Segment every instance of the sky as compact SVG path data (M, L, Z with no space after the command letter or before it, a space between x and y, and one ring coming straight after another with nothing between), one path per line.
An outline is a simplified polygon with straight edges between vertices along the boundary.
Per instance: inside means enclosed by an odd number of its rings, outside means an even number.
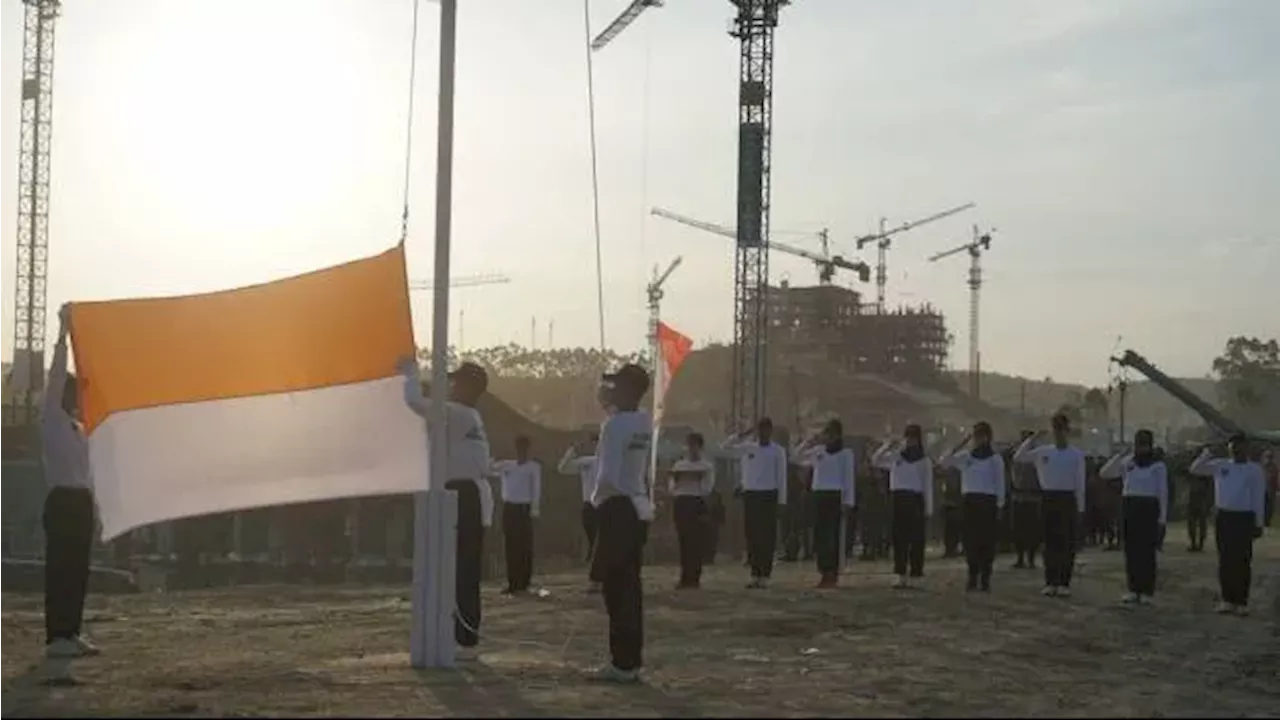
M829 227L834 251L851 256L856 236L972 200L977 209L898 236L889 253L889 304L931 302L947 315L957 370L967 366L968 262L964 255L929 264L928 256L968 241L975 223L995 233L984 266L980 335L983 369L1094 385L1107 383L1109 353L1131 346L1173 375L1202 376L1232 334L1280 337L1280 43L1280 3L1272 0L899 0L797 0L784 9L776 37L772 194L774 238L814 250L817 230ZM50 333L61 302L211 291L265 281L376 253L399 240L405 161L412 0L66 0L57 31L49 277ZM451 340L465 348L512 342L573 346L598 344L583 4L580 0L459 0L452 272L457 276L500 273L512 282L457 289L451 298ZM594 56L606 344L630 351L645 342L644 286L655 264L684 257L665 289L663 319L703 344L732 336L732 241L647 215L653 205L726 225L735 217L738 45L726 32L734 10L728 2L667 0ZM407 249L411 278L431 278L433 253L438 5L421 3ZM21 0L0 0L0 283L3 287L3 355L11 355L22 29ZM773 253L772 280L816 283L811 263ZM593 33L603 28L627 0L589 0ZM430 344L430 297L414 294L418 344Z

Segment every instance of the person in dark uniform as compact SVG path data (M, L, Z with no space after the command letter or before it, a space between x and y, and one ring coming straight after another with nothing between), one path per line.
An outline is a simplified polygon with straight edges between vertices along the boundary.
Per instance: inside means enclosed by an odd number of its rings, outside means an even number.
M1040 491L1038 478L1035 469L1026 465L1008 462L1012 474L1011 493L1013 531L1015 540L1015 549L1017 557L1014 568L1036 568L1036 556L1041 541L1042 523L1040 515ZM1024 431L1021 440L1033 435L1034 431Z
M941 495L942 503L944 550L944 558L959 557L962 533L962 486L961 473L958 469L940 466L942 490Z

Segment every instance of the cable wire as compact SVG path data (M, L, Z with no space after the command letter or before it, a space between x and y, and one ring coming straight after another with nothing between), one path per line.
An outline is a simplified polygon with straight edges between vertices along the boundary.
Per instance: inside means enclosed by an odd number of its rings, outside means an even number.
M584 45L586 57L589 127L592 186L593 216L595 247L597 294L600 351L604 353L606 349L605 338L605 323L603 301L602 262L597 151L594 95L593 54L591 46L590 0L583 0L584 16Z
M414 103L415 99L417 55L419 20L419 10L420 0L413 0L413 8L410 61L407 96L406 140L404 164L402 219L400 242L405 243L407 236L410 207L411 168L413 137Z

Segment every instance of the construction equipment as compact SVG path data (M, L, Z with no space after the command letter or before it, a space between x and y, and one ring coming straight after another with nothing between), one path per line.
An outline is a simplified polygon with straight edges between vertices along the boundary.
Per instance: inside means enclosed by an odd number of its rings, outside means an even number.
M53 76L56 22L61 8L60 0L25 0L18 183L15 299L13 396L8 418L9 424L22 425L36 421L37 401L44 385L44 357L50 185Z
M982 254L989 250L991 241L990 231L982 233L976 225L973 225L973 241L934 255L928 259L931 263L966 251L970 257L970 267L968 284L970 291L969 334L969 351L970 395L975 399L980 399L979 309L980 289L982 283L981 260Z
M821 254L771 240L766 243L767 250L774 250L813 261L817 267L821 284L831 284L836 268L856 272L861 282L869 282L871 275L871 268L862 260L848 260L839 255L833 256L828 255L828 231L824 228L816 235L823 246L823 253ZM655 207L650 210L653 215L722 236L736 238L737 234L735 230L724 226L694 219L662 208Z
M766 375L765 350L768 304L764 296L768 279L769 221L770 217L772 89L774 38L779 10L791 0L729 0L738 10L729 34L739 40L739 104L735 289L734 320L734 355L731 402L733 422L742 428L766 413ZM645 8L660 5L654 0L635 0L593 41L592 48L599 49L620 34Z
M590 48L593 52L603 48L629 26L646 8L662 6L662 0L632 0L628 7L607 26L591 43Z
M498 274L485 274L481 275L463 276L453 278L448 286L452 288L494 284L506 284L511 281L509 277ZM435 286L433 282L422 280L409 280L409 288L412 291L434 290Z
M856 239L856 248L861 251L868 244L873 242L877 243L877 261L876 274L877 296L876 307L878 313L885 312L887 276L887 251L891 245L892 236L964 211L976 207L976 203L970 202L963 205L952 208L921 219L905 223L899 226L886 230L886 218L880 218L879 233L863 236Z
M1280 446L1280 432L1272 431L1249 431L1226 416L1186 387L1159 370L1144 357L1132 350L1126 350L1122 355L1111 358L1111 362L1123 367L1132 368L1177 399L1197 414L1217 433L1227 436L1239 433L1245 435L1254 441Z

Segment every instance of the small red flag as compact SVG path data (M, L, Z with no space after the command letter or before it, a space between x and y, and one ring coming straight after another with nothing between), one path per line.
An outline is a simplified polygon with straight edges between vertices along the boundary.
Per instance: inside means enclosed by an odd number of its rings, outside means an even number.
M665 364L665 378L668 384L693 348L693 341L689 338L664 323L659 322L657 329L658 342L662 358Z

